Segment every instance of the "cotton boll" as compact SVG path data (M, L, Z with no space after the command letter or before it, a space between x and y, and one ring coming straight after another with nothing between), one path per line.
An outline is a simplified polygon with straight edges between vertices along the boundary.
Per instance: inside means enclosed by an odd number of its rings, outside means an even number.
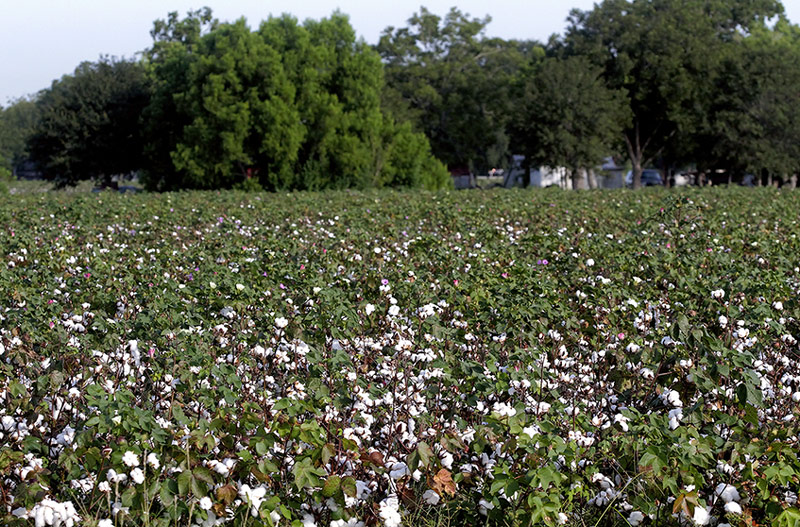
M736 502L735 501L731 501L731 502L726 503L724 507L725 512L729 514L740 514L742 513L742 509L740 505Z
M708 509L699 506L695 508L694 513L692 520L696 525L700 526L704 526L708 524L710 520L710 515Z
M741 497L738 491L734 486L724 483L720 483L716 488L714 494L720 497L725 503L736 502L740 501Z
M643 521L645 517L643 513L639 511L632 511L627 520L631 527L636 527Z
M145 477L143 471L139 468L137 467L132 470L130 474L131 479L137 484L140 484L144 482Z
M434 491L429 489L424 492L422 497L425 502L430 505L434 506L438 504L440 500L439 494Z

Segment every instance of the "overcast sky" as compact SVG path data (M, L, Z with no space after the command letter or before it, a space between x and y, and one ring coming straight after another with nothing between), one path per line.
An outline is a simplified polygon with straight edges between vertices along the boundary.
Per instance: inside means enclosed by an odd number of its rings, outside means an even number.
M83 60L97 60L101 54L131 57L151 44L149 32L155 19L164 18L171 11L185 12L207 5L212 8L216 17L222 20L233 20L245 15L252 28L271 14L290 13L300 19L325 17L337 8L349 15L356 32L368 42L375 43L383 29L389 26L401 27L421 4L398 1L390 2L371 0L167 0L0 0L2 7L0 11L0 104L6 105L10 99L33 93L49 86L52 80L72 71ZM594 0L499 0L492 2L481 0L427 0L420 3L435 13L444 15L455 2L462 11L478 17L490 15L493 20L487 31L487 35L510 38L546 40L552 33L561 33L565 26L565 20L571 8L591 9ZM800 22L800 0L785 0L784 4L789 20Z

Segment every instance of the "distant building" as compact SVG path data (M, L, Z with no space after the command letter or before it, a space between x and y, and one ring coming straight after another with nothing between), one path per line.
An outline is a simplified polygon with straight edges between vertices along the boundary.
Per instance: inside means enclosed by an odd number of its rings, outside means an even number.
M477 184L475 176L466 165L461 165L450 168L450 173L453 180L454 187L457 189L465 189L476 188Z
M572 181L570 173L565 167L556 167L540 166L531 168L530 179L530 187L557 187L567 189L572 189ZM594 173L598 188L622 188L624 184L623 167L616 164L612 157L607 157L602 165L595 168ZM525 156L521 155L514 155L512 159L512 165L504 174L504 186L508 188L519 186L524 186L525 172L523 167ZM581 188L589 188L587 171L582 171L583 184Z
M20 180L39 180L44 179L43 175L37 168L33 162L29 161L24 161L13 168L13 176Z

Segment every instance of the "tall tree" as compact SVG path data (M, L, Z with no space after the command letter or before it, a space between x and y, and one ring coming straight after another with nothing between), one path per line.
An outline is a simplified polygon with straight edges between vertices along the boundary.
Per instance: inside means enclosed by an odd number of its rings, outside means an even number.
M771 28L765 26L753 28L748 36L731 43L729 50L717 76L717 93L712 104L708 130L711 138L711 150L717 164L734 172L748 172L756 175L759 182L765 173L770 179L775 175L787 179L800 170L800 46L800 29L782 18Z
M11 173L28 159L27 142L34 131L38 121L38 109L34 98L21 98L14 101L7 107L0 109L0 167L3 167Z
M471 18L454 7L443 19L423 7L408 20L408 27L400 28L389 27L384 32L377 47L384 62L387 82L383 97L385 107L398 118L409 120L429 138L434 154L452 167L467 165L479 171L502 165L508 153L508 138L505 128L512 110L508 105L510 80L524 63L525 57L535 46L527 42L510 42L485 37L485 29L491 18Z
M356 37L347 17L338 13L320 21L308 20L302 25L290 16L269 19L252 32L243 19L229 25L211 22L210 13L190 13L189 17L209 22L205 34L202 23L183 24L176 18L157 24L156 41L148 57L155 92L147 116L153 136L148 148L152 164L145 177L148 187L161 189L192 188L262 187L269 189L307 189L367 187L401 184L393 167L400 163L397 152L412 145L422 163L414 182L431 186L443 185L449 180L441 164L431 156L426 139L409 137L412 132L396 124L381 112L382 67L377 53ZM174 38L173 33L188 25L190 38Z
M772 0L679 0L605 0L590 11L573 10L564 42L569 53L587 56L594 63L604 68L606 81L611 88L624 89L627 93L632 119L623 136L634 171L633 188L640 187L642 169L667 152L677 150L669 146L702 129L713 87L709 74L719 56L722 45L754 25L783 10L780 3Z
M150 99L143 113L144 146L145 166L142 172L142 180L148 188L162 190L182 188L183 184L173 162L172 154L184 128L190 124L191 117L185 97L180 96L188 84L189 70L201 37L216 28L219 24L208 7L200 10L191 11L182 19L177 12L170 12L166 20L156 20L150 33L154 44L143 53L143 60L151 85Z
M27 141L31 158L46 177L61 186L74 184L81 180L92 179L108 183L112 176L133 172L142 166L142 141L139 118L148 100L147 80L141 65L133 61L104 58L97 62L83 62L72 74L63 77L41 93L37 101L39 119L34 132Z
M518 152L525 154L526 168L529 172L531 165L561 166L568 170L572 178L573 188L579 188L582 172L600 164L614 149L621 133L629 118L624 93L619 89L608 89L602 77L603 71L600 67L592 65L586 57L571 57L563 58L549 57L535 62L522 73L516 83L518 107L511 127Z

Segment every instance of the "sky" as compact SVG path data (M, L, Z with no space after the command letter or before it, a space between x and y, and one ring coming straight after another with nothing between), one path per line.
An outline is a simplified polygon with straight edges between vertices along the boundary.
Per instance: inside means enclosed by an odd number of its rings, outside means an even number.
M52 81L72 71L83 61L93 61L104 55L131 57L151 44L150 31L154 20L165 17L171 10L181 13L208 5L219 20L228 21L244 16L252 27L270 15L289 13L300 19L325 17L338 8L349 16L357 33L370 43L376 43L382 31L388 26L403 27L410 16L423 5L436 14L443 15L455 4L461 11L476 17L492 16L492 21L487 29L487 35L507 38L547 40L550 35L564 31L567 14L572 8L592 9L593 0L464 0L420 0L420 4L399 1L389 2L373 0L167 0L0 0L0 65L3 73L0 77L0 105L6 105L15 98L31 94L50 86ZM787 15L792 22L800 22L800 0L783 0Z

